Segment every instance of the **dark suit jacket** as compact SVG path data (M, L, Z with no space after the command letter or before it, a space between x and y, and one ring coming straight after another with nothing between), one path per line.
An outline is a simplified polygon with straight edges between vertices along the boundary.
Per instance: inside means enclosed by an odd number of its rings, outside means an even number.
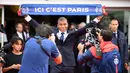
M56 35L58 32L59 31L54 31L56 38L56 40L55 41L58 48L62 56L62 64L65 66L75 66L75 58L74 54L73 49L75 45L74 43L77 41L75 40L79 38L78 37L85 34L86 32L86 28L92 26L88 24L89 25L87 25L83 28L79 30L74 32L69 32L68 30L68 35L66 39L63 43L58 39ZM29 23L35 28L39 26L39 23L32 19ZM56 65L56 63L52 62L51 64L52 66ZM93 23L95 23L94 21Z
M128 63L128 45L126 39L125 34L119 30L118 29L117 36L117 42L118 42L117 46L119 47L119 51L122 59L123 65L124 67L124 63ZM113 38L112 42L114 43L115 38L114 40Z
M23 39L24 37L23 42L25 43L26 42L25 35L24 35ZM12 38L14 36L18 36L19 37L17 33L16 33L14 34L13 34Z

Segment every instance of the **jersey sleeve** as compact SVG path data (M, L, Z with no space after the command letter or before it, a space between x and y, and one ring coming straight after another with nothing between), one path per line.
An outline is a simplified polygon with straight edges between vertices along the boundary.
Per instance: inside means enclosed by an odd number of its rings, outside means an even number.
M93 57L92 52L91 54L90 50L87 50L86 52L81 55L80 53L78 56L78 62L81 64L89 60L90 59L94 58Z
M51 54L52 57L55 58L59 55L59 51L57 47L54 43L52 43Z

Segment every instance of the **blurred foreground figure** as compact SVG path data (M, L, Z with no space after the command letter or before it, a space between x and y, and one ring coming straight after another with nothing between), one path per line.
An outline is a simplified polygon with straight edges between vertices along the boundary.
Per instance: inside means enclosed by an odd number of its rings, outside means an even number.
M81 44L81 42L78 46L79 52L78 57L78 61L81 65L82 64L86 62L90 63L89 64L90 67L91 65L91 73L122 73L122 63L118 48L118 47L111 42L112 38L112 31L110 30L103 30L102 28L101 32L97 33L97 37L100 42L100 48L102 52L102 55L101 56L97 55L97 52L96 47L97 46L93 45L84 53L83 54L84 45L88 45L91 43L87 42L85 44Z
M60 53L56 46L54 40L55 42L55 38L53 34L51 37L52 32L52 28L48 25L45 25L43 24L38 26L36 30L37 36L31 38L26 42L23 56L21 67L19 73L48 73L48 63L49 57L52 57L54 61L58 64L60 64L62 62L62 58Z

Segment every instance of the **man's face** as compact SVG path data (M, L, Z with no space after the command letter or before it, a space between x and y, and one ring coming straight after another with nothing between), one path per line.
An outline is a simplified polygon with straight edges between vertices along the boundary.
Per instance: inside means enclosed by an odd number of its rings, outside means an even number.
M119 25L117 20L112 20L110 26L109 26L112 31L115 32L117 31Z
M29 27L27 26L25 26L25 31L28 32L29 32Z
M61 32L65 32L68 28L68 24L67 20L61 20L63 21L58 21L57 28L58 26L58 28Z
M16 29L18 32L22 32L23 30L23 25L22 24L18 24L16 28Z

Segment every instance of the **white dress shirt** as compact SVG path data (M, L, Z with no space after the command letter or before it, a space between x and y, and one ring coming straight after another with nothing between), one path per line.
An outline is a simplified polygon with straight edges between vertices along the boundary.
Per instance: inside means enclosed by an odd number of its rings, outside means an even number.
M24 40L21 32L17 32L18 36L23 40ZM24 35L26 41L26 33L24 31Z
M59 31L57 34L58 39L60 40L61 35L62 37L61 33L63 32ZM67 31L65 31L63 37L64 35L64 40L63 41L65 41L65 39L66 39L68 35Z
M116 38L118 38L117 30L116 32L112 32L115 34Z

